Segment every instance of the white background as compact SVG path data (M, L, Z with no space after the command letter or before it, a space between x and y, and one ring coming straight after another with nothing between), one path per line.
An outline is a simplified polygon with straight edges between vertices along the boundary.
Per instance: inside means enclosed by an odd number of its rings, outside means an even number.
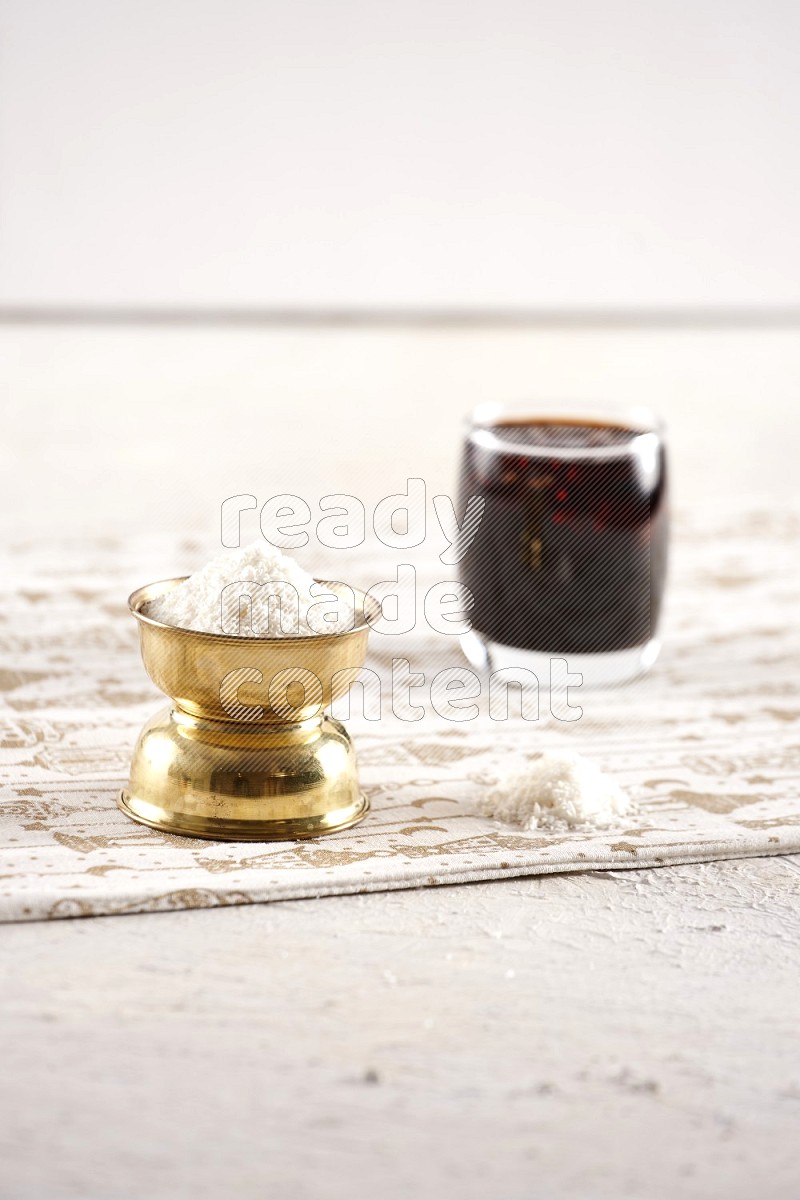
M387 3L356 0L3 0L0 14L0 304L363 306L779 305L800 302L800 242L797 218L800 175L800 6L781 0L415 0Z

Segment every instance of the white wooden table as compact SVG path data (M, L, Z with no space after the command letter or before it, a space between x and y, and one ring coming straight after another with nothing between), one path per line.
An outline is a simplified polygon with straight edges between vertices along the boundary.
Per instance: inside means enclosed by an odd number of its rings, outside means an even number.
M800 860L779 858L303 901L260 907L4 926L0 931L3 970L0 1195L16 1200L271 1196L323 1200L357 1196L523 1198L796 1197L800 1192L800 1042L798 1020ZM796 493L800 334L784 332L471 331L146 332L6 329L0 335L9 412L0 521L7 538L184 528L214 533L221 499L235 492L301 491L318 496L359 479L365 496L420 474L438 488L451 486L458 413L492 394L604 394L661 407L672 425L678 501L695 503L746 484L777 502ZM202 420L191 419L198 401L215 406Z

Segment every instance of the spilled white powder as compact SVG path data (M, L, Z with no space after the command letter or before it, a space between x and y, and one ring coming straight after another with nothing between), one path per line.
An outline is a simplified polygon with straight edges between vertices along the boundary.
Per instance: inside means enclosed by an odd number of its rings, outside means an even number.
M574 752L558 752L543 755L525 768L507 772L487 795L478 802L478 811L497 820L529 830L539 829L557 831L583 827L602 829L615 824L618 819L632 812L635 806L613 779L603 773L594 762Z
M273 637L302 636L343 632L354 627L353 605L316 582L295 560L265 542L255 542L242 548L224 551L175 588L150 602L144 614L165 624L198 631L247 637Z

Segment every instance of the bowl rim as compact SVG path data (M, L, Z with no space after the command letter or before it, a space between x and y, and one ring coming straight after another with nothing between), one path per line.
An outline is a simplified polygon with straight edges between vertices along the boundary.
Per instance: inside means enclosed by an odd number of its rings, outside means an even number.
M160 594L153 589L172 590L188 579L189 574L150 582L135 589L128 597L128 609L141 625L196 639L209 639L217 643L248 646L276 646L286 644L296 645L300 643L315 645L360 634L372 628L366 612L366 601L370 602L379 615L380 603L366 591L343 582L314 578L314 582L330 588L347 587L361 602L362 620L351 628L338 632L319 634L260 637L241 636L190 629L156 620L142 611L143 606Z

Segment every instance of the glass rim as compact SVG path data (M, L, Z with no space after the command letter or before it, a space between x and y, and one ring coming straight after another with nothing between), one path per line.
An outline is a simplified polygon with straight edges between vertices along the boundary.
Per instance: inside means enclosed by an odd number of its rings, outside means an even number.
M660 445L665 442L666 428L663 419L646 406L587 400L533 400L512 402L484 402L476 406L465 418L469 441L488 450L509 452L521 457L541 458L598 459L618 458L640 454L653 446L654 439ZM634 435L626 443L601 446L582 446L526 445L502 437L502 423L512 424L525 417L558 423L568 420L578 422L583 416L590 423L602 423L630 429Z

